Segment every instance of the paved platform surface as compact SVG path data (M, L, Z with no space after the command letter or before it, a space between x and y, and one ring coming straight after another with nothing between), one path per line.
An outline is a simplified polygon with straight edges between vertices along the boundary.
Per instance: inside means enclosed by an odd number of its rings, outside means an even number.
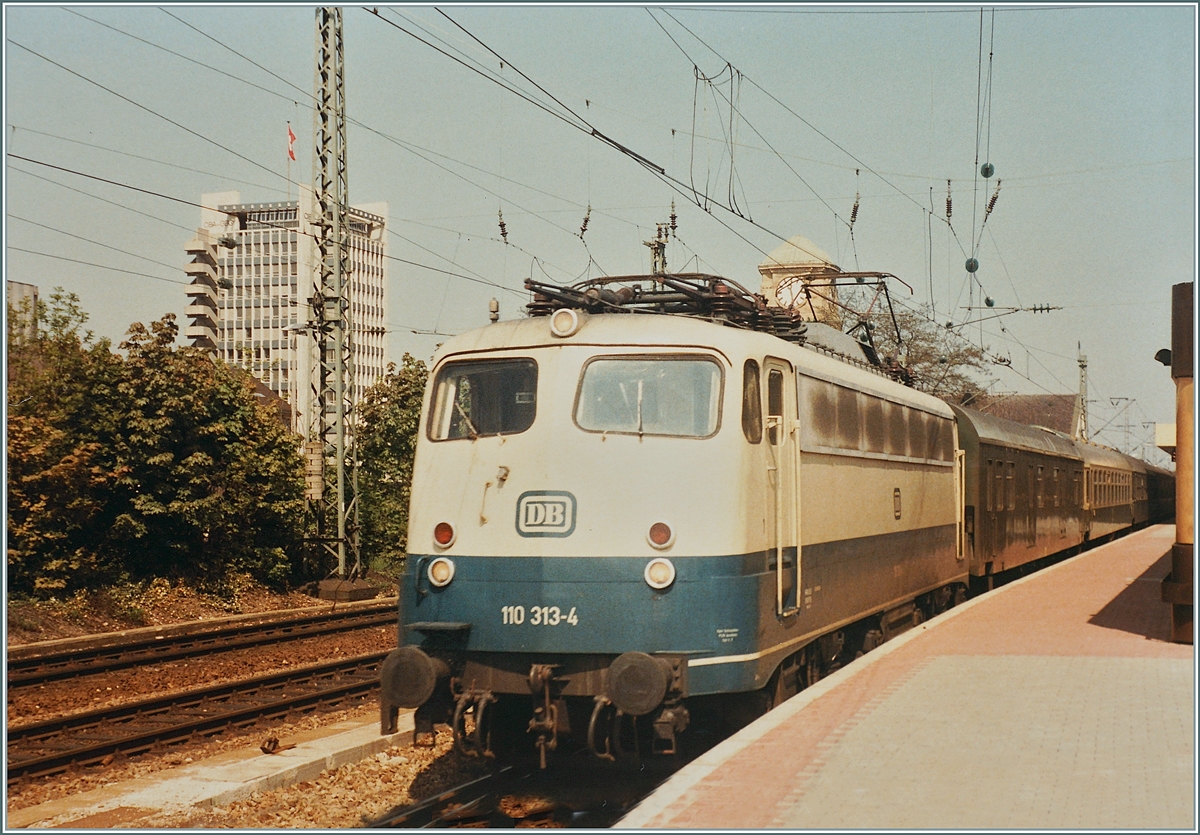
M116 826L136 826L137 820L159 812L225 805L248 797L255 792L266 791L317 778L321 772L364 759L395 745L406 745L412 741L413 711L401 712L397 733L381 737L378 720L344 722L282 740L296 747L269 756L253 746L187 765L5 814L5 829L22 828L106 829Z
M1062 829L1196 829L1195 674L1193 646L1170 643L1170 607L1160 601L1159 582L1169 572L1174 526L1155 526L1099 547L964 604L899 637L805 691L684 768L616 825L620 828L677 828Z

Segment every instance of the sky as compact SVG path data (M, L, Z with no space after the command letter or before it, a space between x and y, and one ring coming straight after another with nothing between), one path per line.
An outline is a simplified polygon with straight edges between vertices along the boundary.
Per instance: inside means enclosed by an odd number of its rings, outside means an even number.
M803 234L845 270L890 272L892 297L987 350L990 393L1075 393L1079 383L1078 353L1087 355L1091 426L1095 439L1165 462L1153 445L1153 422L1174 423L1174 385L1153 354L1170 344L1170 286L1194 280L1196 260L1196 9L1194 5L888 5L473 5L344 7L349 202L388 204L388 351L395 362L407 351L425 361L448 336L487 324L488 299L498 298L504 320L524 315L526 277L556 283L650 271L648 242L675 211L678 226L666 252L669 270L713 272L757 290L757 265L786 238ZM118 343L130 324L174 312L185 327L184 246L199 223L201 194L237 190L245 203L286 200L311 179L316 7L295 5L49 5L4 4L6 278L78 294L95 332ZM287 161L287 123L297 135L295 164Z

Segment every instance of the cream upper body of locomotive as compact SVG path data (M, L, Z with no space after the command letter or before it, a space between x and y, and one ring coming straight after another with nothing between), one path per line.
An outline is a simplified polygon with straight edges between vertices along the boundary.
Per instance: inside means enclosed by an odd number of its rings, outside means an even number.
M901 385L877 373L769 335L682 316L578 313L578 328L568 336L553 335L548 316L496 323L450 339L435 354L425 395L414 469L408 553L486 556L642 557L715 556L750 553L782 544L815 543L845 537L848 521L856 537L955 524L954 415L942 401ZM591 364L611 361L678 363L702 389L693 427L683 433L638 432L629 424L608 428L590 417L588 398L602 397L584 377ZM517 394L534 413L522 431L452 437L445 430L458 408L448 382L455 367L501 360L531 360L536 370L534 391ZM797 523L777 530L780 453L766 434L755 444L744 427L746 361L763 368L761 411L769 412L765 363L790 371L780 430L799 445L789 450L794 482L785 498ZM639 422L653 405L630 387L619 390ZM646 532L658 522L669 526L672 538L666 547L652 543ZM438 544L433 533L440 522L451 525L455 534L449 545ZM836 426L839 415L853 411L856 429Z

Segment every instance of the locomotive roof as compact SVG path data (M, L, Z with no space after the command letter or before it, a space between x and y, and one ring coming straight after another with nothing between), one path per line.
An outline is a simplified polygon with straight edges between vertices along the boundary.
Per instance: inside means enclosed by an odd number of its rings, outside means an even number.
M433 358L434 365L451 356L468 353L582 346L603 349L611 346L710 350L721 355L731 368L739 368L746 358L770 355L785 359L812 376L949 418L953 415L943 401L896 382L863 364L853 364L838 358L846 343L824 334L816 345L802 347L770 334L717 324L700 318L649 313L625 314L590 314L579 310L580 328L574 335L562 339L551 334L549 318L539 316L494 323L456 336L444 343ZM833 331L847 342L854 343L853 338Z

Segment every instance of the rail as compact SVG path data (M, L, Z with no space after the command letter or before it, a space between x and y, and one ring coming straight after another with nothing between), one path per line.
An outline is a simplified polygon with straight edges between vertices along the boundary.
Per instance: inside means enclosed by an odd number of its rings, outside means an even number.
M47 682L165 661L284 642L389 624L397 623L396 597L364 604L353 604L330 610L262 614L164 627L156 627L10 647L8 651L7 682L10 689L31 686Z
M108 756L135 754L254 723L261 719L282 717L293 711L313 710L320 705L334 705L369 694L379 687L379 669L388 652L376 652L328 663L308 665L281 673L274 673L184 692L7 728L8 784L24 777L53 774L75 766L102 764Z

